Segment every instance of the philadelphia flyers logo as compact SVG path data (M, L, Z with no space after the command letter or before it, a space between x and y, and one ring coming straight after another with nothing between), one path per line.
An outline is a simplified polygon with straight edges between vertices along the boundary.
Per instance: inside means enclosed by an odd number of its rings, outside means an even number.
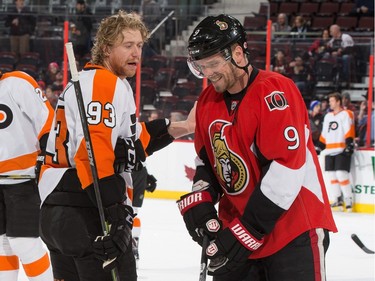
M290 106L288 104L283 92L275 91L273 92L264 98L268 107L270 111L277 110L283 110Z
M8 127L12 122L13 118L13 114L10 108L7 106L3 104L0 104L0 129L3 129Z
M339 126L337 122L335 121L331 121L329 124L328 132L330 132L332 130L334 131L338 129Z

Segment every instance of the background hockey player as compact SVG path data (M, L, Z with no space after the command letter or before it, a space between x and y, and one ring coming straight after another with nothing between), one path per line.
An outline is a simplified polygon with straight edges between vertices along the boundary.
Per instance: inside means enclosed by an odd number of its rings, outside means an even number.
M126 199L124 175L132 172L140 161L157 150L172 142L174 138L191 133L195 126L194 108L189 120L171 124L166 118L144 123L136 123L135 106L132 89L125 78L134 76L142 54L142 48L149 35L148 31L138 14L121 11L102 20L97 32L94 46L91 52L91 62L85 66L79 77L87 118L98 174L99 188L106 221L111 225L109 235L103 236L86 147L73 84L69 82L59 99L54 118L53 128L48 139L45 165L42 168L39 186L43 203L41 210L41 236L50 250L54 279L61 280L107 281L112 280L110 270L117 267L121 281L132 281L137 279L135 261L131 245L131 235L134 213L132 207L124 203Z
M39 223L40 199L35 178L40 170L41 160L45 151L45 147L53 116L53 110L36 81L26 73L17 71L2 74L0 71L0 280L9 281L18 281L19 261L20 261L29 280L38 281L52 281L53 279L49 256L39 236ZM24 179L14 179L18 175L23 175ZM37 165L38 154L40 160Z
M354 120L354 113L349 110L345 110L342 106L342 97L340 93L336 92L329 95L329 106L332 111L327 113L324 118L322 132L320 137L320 141L326 149L322 152L325 156L325 170L330 181L329 186L330 189L331 205L334 210L337 209L341 211L345 207L346 211L352 211L353 199L353 194L349 175L352 155L354 150L355 127Z
M199 158L193 185L193 191L180 199L178 205L189 233L196 242L201 243L205 234L212 240L205 252L210 261L208 271L215 281L265 280L272 281L307 280L312 281L325 280L325 254L329 245L329 231L336 231L322 176L310 132L308 114L302 96L293 81L277 73L260 70L251 65L244 28L238 20L228 15L208 16L198 24L189 39L188 48L190 69L199 77L207 77L211 83L200 95L196 110L195 148ZM215 203L219 203L218 216L215 207ZM264 274L259 277L258 271Z

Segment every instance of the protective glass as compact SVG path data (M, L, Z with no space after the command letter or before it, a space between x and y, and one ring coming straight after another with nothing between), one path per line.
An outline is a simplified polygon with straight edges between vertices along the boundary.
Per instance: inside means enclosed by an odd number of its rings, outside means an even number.
M224 49L217 55L215 55L215 58L211 60L207 63L202 64L197 61L193 60L190 56L187 61L188 66L190 70L197 78L201 79L205 77L205 74L204 74L207 70L211 70L211 72L219 72L224 65L228 63L231 59L231 55L228 49Z

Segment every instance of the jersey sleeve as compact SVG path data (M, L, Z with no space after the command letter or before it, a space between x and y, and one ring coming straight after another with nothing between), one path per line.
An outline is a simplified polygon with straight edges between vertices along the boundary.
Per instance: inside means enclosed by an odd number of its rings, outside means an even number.
M16 102L19 106L22 111L30 120L35 131L38 135L39 142L45 135L49 133L51 126L53 118L53 109L49 103L46 97L35 80L27 74L19 71L14 72L10 73L12 78L17 80L16 83L12 84L16 87L12 90L13 97Z
M295 199L301 188L304 176L304 165L306 161L306 147L309 135L307 113L305 105L298 90L291 80L287 79L282 81L283 85L280 90L270 85L261 86L260 91L264 94L259 101L259 117L260 123L259 130L256 137L256 143L262 156L271 163L262 178L261 189L266 196L277 205L284 209L288 209Z
M269 80L262 83L258 83L251 91L259 93L257 102L259 103L256 114L259 121L259 124L255 139L256 151L262 167L262 175L261 180L255 187L254 191L250 197L243 217L259 231L263 233L270 233L277 221L285 211L289 209L299 193L302 186L305 175L305 168L307 143L309 135L308 124L308 118L306 108L298 90L292 82L288 78L271 82Z

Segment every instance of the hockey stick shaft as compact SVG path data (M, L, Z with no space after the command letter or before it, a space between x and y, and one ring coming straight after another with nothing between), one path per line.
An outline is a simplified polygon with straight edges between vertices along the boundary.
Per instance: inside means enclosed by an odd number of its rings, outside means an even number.
M201 261L201 265L200 272L199 281L205 281L206 279L207 270L207 266L208 258L207 260L206 250L209 245L210 242L208 237L206 234L203 238L202 246Z
M35 179L35 176L31 175L0 175L0 179L18 179L16 180L21 179L19 180L28 179Z
M372 250L371 250L365 246L356 234L352 234L351 237L354 242L366 253L371 254L375 254L375 252Z
M98 208L102 230L104 235L108 235L108 227L105 221L104 209L102 203L99 187L99 181L96 163L90 135L87 121L86 112L83 100L82 92L79 80L79 76L76 64L72 43L69 42L65 44L71 74L76 96L84 137L90 165L93 181L93 185ZM120 281L120 280L117 268L116 268L111 271L113 281Z

